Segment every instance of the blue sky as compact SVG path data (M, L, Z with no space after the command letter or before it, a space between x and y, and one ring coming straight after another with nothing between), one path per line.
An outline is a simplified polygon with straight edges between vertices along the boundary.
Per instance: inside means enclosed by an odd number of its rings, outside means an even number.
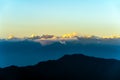
M34 33L35 34L39 35L44 34L50 34L61 35L65 33L78 32L76 33L80 34L101 35L99 36L104 35L120 34L120 1L118 0L73 0L1 0L0 3L0 37L6 37L9 35L13 35L22 37L24 36L28 36Z

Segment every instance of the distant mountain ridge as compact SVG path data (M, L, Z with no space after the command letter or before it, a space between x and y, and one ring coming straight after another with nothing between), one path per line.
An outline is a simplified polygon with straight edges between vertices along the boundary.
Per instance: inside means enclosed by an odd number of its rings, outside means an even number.
M50 60L45 62L41 62L35 65L31 66L22 67L12 66L0 69L0 80L120 80L120 61L112 59L106 59L98 58L87 56L80 54L75 54L71 55L66 55L61 58L57 60Z
M0 41L0 67L4 67L12 65L23 66L35 64L41 61L54 60L58 59L64 55L69 54L78 53L82 53L86 55L91 56L105 58L111 58L120 60L120 40L114 40L110 39L106 40L88 39L81 39L77 40L65 41L58 42L60 41L42 41L42 45L41 43L30 40L16 41ZM50 45L45 45L48 44Z

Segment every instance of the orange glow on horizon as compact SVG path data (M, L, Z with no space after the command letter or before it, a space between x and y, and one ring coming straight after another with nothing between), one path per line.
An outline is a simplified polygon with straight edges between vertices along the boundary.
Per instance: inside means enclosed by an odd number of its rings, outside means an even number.
M72 32L74 33L66 34L62 35L62 38L72 38L78 35L76 32Z

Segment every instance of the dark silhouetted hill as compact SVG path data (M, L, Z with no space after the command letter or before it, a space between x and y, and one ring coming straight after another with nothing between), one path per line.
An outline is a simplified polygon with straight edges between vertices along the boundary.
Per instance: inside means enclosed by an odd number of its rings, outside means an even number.
M41 62L37 64L32 66L22 67L12 66L4 68L0 68L0 80L120 80L120 61L119 61L112 59L106 59L91 57L80 54L75 54L73 55L66 55L61 58L57 60L50 60L45 62Z

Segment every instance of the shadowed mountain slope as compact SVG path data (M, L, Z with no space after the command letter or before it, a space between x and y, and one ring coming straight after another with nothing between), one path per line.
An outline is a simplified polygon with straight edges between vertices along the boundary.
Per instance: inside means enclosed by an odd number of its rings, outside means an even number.
M12 66L0 69L0 80L120 80L120 61L112 59L106 59L91 57L80 54L75 54L73 55L66 55L61 58L57 60L50 60L45 62L41 62L35 65L31 66L22 67Z

